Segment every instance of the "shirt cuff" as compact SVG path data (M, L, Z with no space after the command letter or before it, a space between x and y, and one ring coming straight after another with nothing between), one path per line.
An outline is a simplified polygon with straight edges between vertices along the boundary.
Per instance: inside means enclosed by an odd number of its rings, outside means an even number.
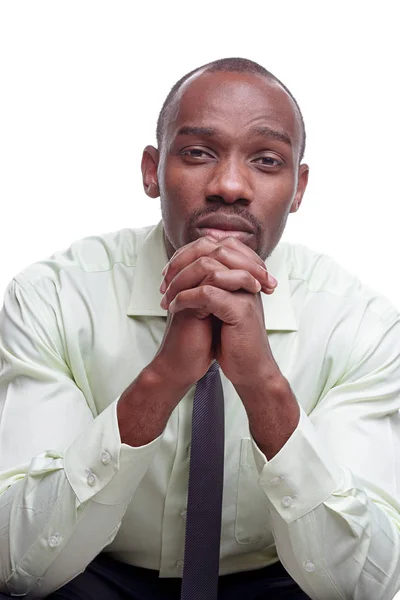
M89 499L106 504L118 504L124 500L127 494L131 494L141 481L160 445L163 434L148 444L138 447L132 447L121 443L116 410L118 399L111 404L98 416L94 420L64 453L64 468L69 482L80 503L85 502Z
M319 438L313 424L300 405L300 417L297 427L284 445L274 457L269 462L252 437L252 443L255 462L260 475L259 482L267 497L280 516L288 523L301 517L325 501L340 486L344 476L344 472L327 450Z

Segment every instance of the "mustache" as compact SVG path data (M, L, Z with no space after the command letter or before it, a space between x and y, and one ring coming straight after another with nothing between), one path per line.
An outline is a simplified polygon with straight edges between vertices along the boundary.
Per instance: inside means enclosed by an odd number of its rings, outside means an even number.
M219 206L213 205L205 209L196 211L190 218L188 224L188 228L194 227L197 221L210 215L217 214L227 218L234 216L239 216L246 221L247 221L256 235L260 235L262 227L259 222L252 213L250 213L246 210L240 209L237 207L233 207L228 211L225 206L217 205Z

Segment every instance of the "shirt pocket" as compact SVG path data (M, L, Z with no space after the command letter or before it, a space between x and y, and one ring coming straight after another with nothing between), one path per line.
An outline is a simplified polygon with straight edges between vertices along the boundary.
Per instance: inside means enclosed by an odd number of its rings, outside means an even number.
M270 525L269 518L268 501L258 481L259 475L254 459L251 438L242 438L241 443L236 511L235 530L235 539L240 544L251 544L253 549L260 549L275 544Z

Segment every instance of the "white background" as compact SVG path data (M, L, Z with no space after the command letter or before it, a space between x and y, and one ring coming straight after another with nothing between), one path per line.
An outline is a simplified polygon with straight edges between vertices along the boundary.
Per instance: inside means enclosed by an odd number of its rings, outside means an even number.
M146 144L155 142L155 125L160 106L173 83L189 70L219 57L240 56L256 60L280 78L293 92L303 110L308 136L306 159L311 169L309 186L299 213L290 216L284 238L326 252L400 307L399 230L400 90L397 2L323 2L243 1L159 2L60 0L42 1L0 1L0 298L13 275L30 263L66 247L81 237L119 229L154 224L160 219L159 200L150 200L143 192L140 171L141 151Z
M399 238L400 77L399 72L400 47L396 1L364 2L256 1L169 2L0 0L0 305L8 282L18 270L63 248L82 237L122 228L154 224L160 219L159 201L144 196L139 165L144 145L155 142L155 125L160 106L173 83L191 69L219 57L243 56L257 61L277 75L293 92L303 110L308 136L306 159L310 166L310 184L299 212L290 216L284 239L299 242L330 255L400 307Z

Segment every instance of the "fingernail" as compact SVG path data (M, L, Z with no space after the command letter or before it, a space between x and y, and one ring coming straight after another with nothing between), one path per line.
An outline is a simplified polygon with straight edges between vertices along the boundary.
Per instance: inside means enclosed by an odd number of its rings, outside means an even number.
M277 281L271 274L268 274L270 283L272 286L276 286L278 282Z
M162 276L164 276L167 270L169 263L167 263L163 269L161 273Z
M165 294L161 299L160 306L165 309L166 307L167 302L166 298Z
M165 293L166 289L166 283L164 279L160 286L160 291L163 295Z

